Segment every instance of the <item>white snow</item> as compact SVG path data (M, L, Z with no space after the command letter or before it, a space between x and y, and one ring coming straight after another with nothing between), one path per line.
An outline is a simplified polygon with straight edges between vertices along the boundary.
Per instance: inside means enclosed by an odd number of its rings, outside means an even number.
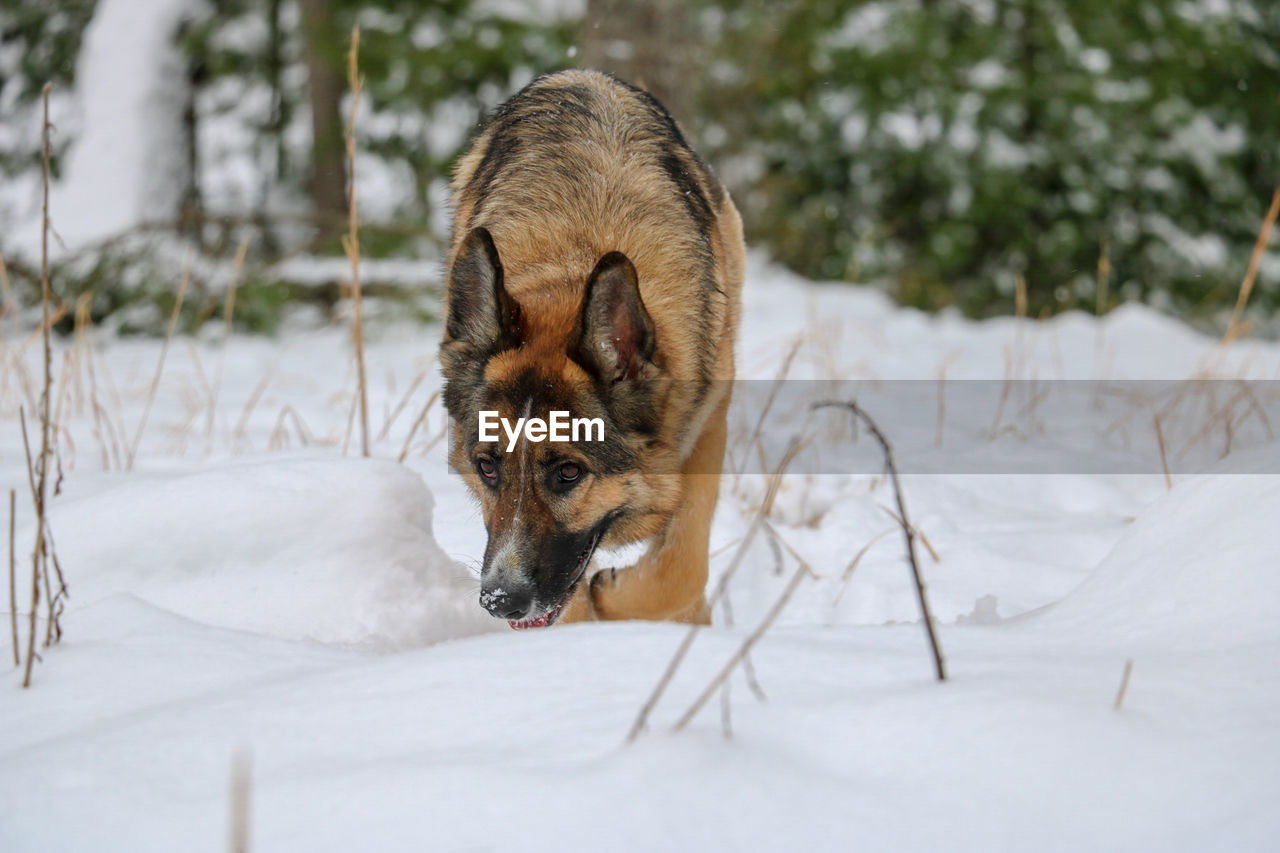
M992 408L952 391L942 448L954 454L1051 460L1044 475L904 475L908 510L940 560L920 551L952 680L935 685L898 531L880 505L893 505L888 483L870 474L788 474L770 523L815 569L752 657L768 701L757 702L738 673L731 681L732 739L722 737L717 699L679 736L667 730L773 603L795 566L760 540L749 549L724 610L700 637L639 742L624 747L624 735L685 630L668 624L591 624L515 634L481 613L475 597L485 531L460 479L447 471L437 402L396 464L414 423L439 386L436 327L389 324L369 329L368 368L374 458L358 460L348 429L354 383L346 329L293 330L277 339L174 341L132 472L119 471L140 422L160 342L95 338L90 351L59 343L75 365L59 388L63 491L52 503L53 534L70 586L62 644L43 651L28 692L15 669L0 694L0 850L224 850L233 755L249 754L254 849L849 849L1267 849L1280 829L1272 804L1280 792L1277 545L1280 456L1264 430L1241 428L1225 461L1176 462L1171 490L1160 473L1146 403L1132 400L1131 453L1144 474L1070 472L1098 451L1126 459L1103 433L1115 418L1065 420L1067 407L1044 402L1042 431L1011 409L1021 434L989 435ZM911 457L913 419L894 410L896 379L1091 379L1280 378L1280 347L1247 340L1225 347L1143 307L1127 306L1101 321L1076 313L1042 323L933 317L895 307L874 290L806 283L751 256L739 361L741 375L771 381L797 338L792 378L862 380L859 397ZM38 348L9 333L0 403L0 485L19 489L19 601L25 602L32 527L16 408L31 402ZM761 475L726 476L713 532L713 575L722 571L764 493ZM1168 417L1170 451L1192 444L1211 415L1190 403ZM738 459L759 415L745 391L732 415L731 447ZM1135 664L1121 711L1112 708L1127 659ZM886 530L868 549L846 586L841 576L854 553Z
M198 0L100 0L83 36L83 44L77 66L76 102L80 129L71 146L63 173L50 189L50 209L57 212L55 224L58 239L50 242L55 256L64 247L70 250L117 234L140 222L174 220L185 170L180 122L185 83L183 63L172 40L179 21L201 8ZM39 216L22 222L13 241L16 250L39 258Z

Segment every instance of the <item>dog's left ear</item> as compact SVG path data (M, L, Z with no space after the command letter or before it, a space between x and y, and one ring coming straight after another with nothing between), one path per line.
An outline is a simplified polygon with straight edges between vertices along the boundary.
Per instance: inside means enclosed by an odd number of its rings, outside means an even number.
M651 362L655 345L654 324L642 302L635 267L623 253L614 251L602 257L589 277L579 325L577 360L607 383L639 378L645 366Z

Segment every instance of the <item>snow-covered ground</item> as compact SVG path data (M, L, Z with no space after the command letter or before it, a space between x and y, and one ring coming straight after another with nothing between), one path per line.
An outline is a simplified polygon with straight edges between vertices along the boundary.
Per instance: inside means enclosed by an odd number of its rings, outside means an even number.
M172 342L131 471L123 471L144 416L162 342L100 338L61 342L55 352L62 480L51 527L70 588L62 644L43 651L29 691L15 668L0 696L0 850L225 850L233 763L247 755L253 845L260 850L939 849L1269 849L1280 835L1280 758L1279 583L1280 449L1244 393L1231 397L1227 381L1185 395L1222 394L1211 406L1127 397L1098 417L1074 419L1036 384L1061 379L1278 379L1280 346L1246 341L1225 348L1143 308L1122 308L1101 321L1075 314L1040 323L933 318L895 307L871 290L804 283L753 256L749 269L739 371L767 390L798 340L786 387L761 431L766 453L798 431L827 436L840 424L787 396L853 389L911 459L912 447L937 451L922 462L1027 459L1029 473L910 473L903 478L909 512L938 557L921 554L952 680L935 684L899 535L893 531L891 486L874 472L786 474L770 523L815 570L752 656L767 701L755 699L739 671L730 682L731 739L724 736L718 699L676 736L667 730L769 609L795 567L760 538L749 550L715 626L702 632L641 740L624 747L624 736L685 631L669 624L586 624L515 634L480 612L474 572L485 538L475 506L444 461L435 326L387 325L371 329L368 353L373 460L361 460L349 429L354 375L346 329L292 329L276 339L206 336ZM27 602L32 525L17 409L33 412L39 348L27 329L6 328L0 395L0 486L18 489L19 602ZM723 571L761 500L766 477L726 475L713 535L713 574ZM747 460L765 394L744 390L732 415L734 460ZM1017 380L1005 404L963 391L965 379ZM893 415L902 388L928 387L926 416ZM1152 412L1163 412L1172 488L1161 472ZM1127 659L1134 664L1122 710L1112 708ZM1258 408L1275 412L1268 385L1255 385ZM845 566L871 542L846 587Z

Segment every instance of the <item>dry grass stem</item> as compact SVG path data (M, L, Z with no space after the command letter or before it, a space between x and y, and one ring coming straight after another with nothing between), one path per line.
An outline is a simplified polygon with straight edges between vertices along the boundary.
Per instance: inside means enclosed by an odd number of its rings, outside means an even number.
M935 665L937 680L946 681L945 664L927 598L926 589L915 551L916 532L907 513L899 476L894 459L891 445L874 420L854 401L845 401L825 401L814 404L814 408L842 407L850 411L851 415L863 423L880 444L893 487L897 506L897 517L904 535L906 551L916 588L920 607Z
M291 417L300 443L302 447L307 447L316 442L299 413L290 405L286 404L282 408L273 427L269 441L269 449L274 450L285 449L288 445L288 434L285 428L285 417Z
M88 336L92 324L90 316L92 293L85 293L78 298L75 310L75 346L81 353L80 361L84 364L89 380L89 402L94 421L93 433L99 447L101 464L104 472L112 469L112 460L108 450L108 437L112 438L112 446L116 451L116 465L120 464L118 449L115 445L115 431L101 403L94 364L94 355Z
M343 247L351 264L353 312L353 342L356 360L362 455L367 458L370 454L367 388L364 356L362 292L359 267L360 256L356 161L355 125L362 88L362 81L358 73L359 25L353 27L348 55L348 81L351 93L350 116L345 136L346 150L349 167L348 198L348 232L343 239Z
M398 461L402 464L406 459L410 450L412 442L417 432L426 419L433 406L439 398L439 390L433 392L429 399L412 425L403 445L401 453L399 454Z
M247 401L233 431L233 449L238 449L245 436L249 419L265 391L272 378L272 374L268 371L258 382Z
M1163 473L1168 491L1172 489L1173 485L1167 458L1166 445L1160 418L1158 414L1153 414L1153 422L1157 440Z
M1110 260L1109 239L1103 236L1101 243L1096 274L1096 292L1095 315L1101 317L1107 310L1109 295L1109 285L1112 269Z
M833 602L833 607L839 604L858 565L869 550L880 540L894 532L898 528L892 527L877 534L865 543L850 561L843 572L840 589Z
M792 364L803 342L804 338L797 338L784 359L782 363L752 432L746 443L748 447L757 446L764 423L789 372ZM764 454L761 448L762 466ZM739 470L737 474L741 475L743 471Z
M751 650L765 634L789 602L799 584L805 577L814 575L807 563L792 549L784 543L785 548L798 561L798 566L790 581L761 622L745 640L692 704L674 725L672 731L677 732L683 730L721 686L725 684L735 668L741 664ZM763 524L771 537L777 537L776 531L765 520Z
M941 448L943 446L944 428L946 417L946 404L945 400L947 363L940 367L937 383L936 402L936 416L935 447Z
M249 752L241 750L233 755L230 777L229 824L229 845L231 853L248 853L250 847L251 825L251 794L252 760Z
M1262 257L1270 240L1271 231L1280 213L1280 187L1277 187L1273 194L1268 211L1259 232L1245 277L1242 282L1237 301L1232 313L1223 342L1228 343L1247 333L1247 326L1242 321L1244 310L1252 291Z
M764 499L737 548L729 565L722 574L713 593L707 600L707 609L711 612L727 591L729 583L736 572L749 548L771 510L780 486L782 475L804 446L804 441L794 440L771 476ZM651 693L642 706L627 735L626 742L633 742L645 728L649 717L681 665L702 626L694 623L689 628Z
M1122 677L1113 706L1115 711L1121 711L1130 680L1134 662L1133 658L1128 658L1123 671Z
M33 558L31 585L32 594L29 618L27 653L24 673L23 688L29 687L34 659L38 656L35 651L37 618L40 600L40 583L41 547L44 542L41 525L37 522L37 542ZM38 493L35 479L34 464L31 454L25 419L25 411L20 408L19 412L27 469L33 500L37 499Z
M126 470L132 470L158 388L170 344L176 329L190 276L190 271L192 259L190 251L188 251L175 302L157 364L156 370L148 391L140 421L127 457Z
M209 397L206 427L206 456L212 452L214 428L215 424L217 404L226 356L226 352L230 339L238 284L242 274L250 238L246 236L240 242L234 257L232 273L224 303L223 322L223 332L218 364Z
M6 316L16 312L16 303L3 253L0 251L0 294L3 298L3 309L0 316Z
M42 570L47 588L48 584L47 549L45 533L45 513L48 488L48 468L51 434L50 410L52 383L52 372L50 307L52 296L48 259L50 165L51 159L49 108L50 83L43 88L42 155L41 276L43 367L42 395L40 401L41 436L39 461L33 464L28 441L24 414L20 412L28 469L36 515L36 537L32 557L32 610L30 618L27 661L24 674L23 687L29 687L35 653L35 636ZM54 604L50 601L50 620L55 617Z
M408 389L394 408L387 414L383 426L375 440L379 441L387 437L392 426L407 405L413 394L425 379L426 371L418 373Z
M21 665L21 660L16 601L16 568L15 545L16 489L9 489L9 547L8 551L9 559L9 605L13 654L15 667Z

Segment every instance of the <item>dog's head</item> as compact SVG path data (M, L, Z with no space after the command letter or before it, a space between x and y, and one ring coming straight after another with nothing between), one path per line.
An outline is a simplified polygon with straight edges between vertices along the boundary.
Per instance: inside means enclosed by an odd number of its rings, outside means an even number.
M584 294L581 299L522 306L506 290L501 259L489 231L478 227L458 247L450 272L445 337L440 353L445 377L444 401L452 420L451 464L479 498L488 535L482 570L481 604L494 615L517 627L540 627L554 622L582 579L595 548L632 542L655 534L678 500L677 453L662 441L661 409L668 389L656 352L655 327L642 301L636 271L630 260L616 251L602 256L585 283L552 283L552 292Z

